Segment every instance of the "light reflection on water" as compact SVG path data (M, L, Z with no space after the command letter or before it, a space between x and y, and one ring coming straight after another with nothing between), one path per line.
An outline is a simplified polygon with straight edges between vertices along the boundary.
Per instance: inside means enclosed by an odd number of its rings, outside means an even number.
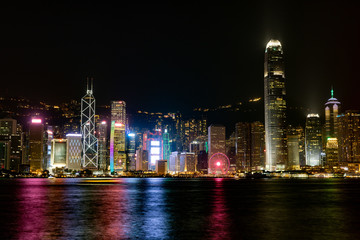
M225 180L221 178L214 178L215 184L212 195L211 213L210 213L207 237L210 239L231 239L231 235L229 229L230 222L228 213L229 211L224 192L225 190L223 185Z
M309 239L357 239L360 233L359 227L360 201L360 181L339 179L321 180L247 180L215 179L175 179L153 178L130 178L109 180L89 179L0 179L0 239Z

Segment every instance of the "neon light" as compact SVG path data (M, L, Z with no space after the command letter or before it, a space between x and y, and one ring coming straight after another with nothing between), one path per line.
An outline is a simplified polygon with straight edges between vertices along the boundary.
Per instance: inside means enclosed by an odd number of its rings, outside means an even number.
M51 135L53 134L53 132L49 130L46 132Z
M32 123L42 123L42 120L40 119L34 118L33 120L32 118Z
M114 126L117 127L122 127L124 125L121 123L114 123Z
M208 162L209 164L209 173L212 174L217 174L218 170L219 171L223 174L225 174L228 172L230 164L230 161L228 157L224 154L220 152L216 153L214 153L210 158Z
M115 124L116 124L115 121L112 121L111 124L110 141L110 173L114 172L114 140Z
M66 137L80 137L83 135L79 134L75 134L69 133L71 134L67 134Z
M106 121L102 121L101 123L102 125L106 125L108 123Z
M160 155L160 147L151 147L150 151L151 155Z
M135 135L135 133L129 133L128 136L130 137L134 137Z
M160 146L160 141L151 141L151 146Z

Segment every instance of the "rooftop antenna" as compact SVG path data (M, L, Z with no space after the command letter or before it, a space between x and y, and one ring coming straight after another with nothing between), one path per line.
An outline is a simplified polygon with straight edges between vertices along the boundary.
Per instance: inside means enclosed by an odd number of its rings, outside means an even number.
M89 78L88 77L86 78L87 84L87 92L89 89Z
M93 92L93 78L91 78L91 92Z

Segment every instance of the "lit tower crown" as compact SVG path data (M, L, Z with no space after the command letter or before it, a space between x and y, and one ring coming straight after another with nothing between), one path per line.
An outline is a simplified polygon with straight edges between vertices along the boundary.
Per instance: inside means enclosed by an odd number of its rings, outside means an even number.
M91 85L89 89L88 78L87 80L87 92L85 96L81 100L81 123L82 145L82 167L88 169L98 169L98 141L95 135L95 99L93 95L93 79L91 79Z
M326 135L326 139L331 138L337 138L338 129L337 116L339 116L341 103L335 98L334 97L334 92L332 87L331 92L331 97L325 104L325 125Z
M278 170L282 170L286 169L287 159L286 122L286 101L285 99L286 95L285 84L284 63L282 47L281 43L277 40L272 39L267 43L265 51L264 74L264 92L265 114L265 126L266 148L266 169L271 171Z

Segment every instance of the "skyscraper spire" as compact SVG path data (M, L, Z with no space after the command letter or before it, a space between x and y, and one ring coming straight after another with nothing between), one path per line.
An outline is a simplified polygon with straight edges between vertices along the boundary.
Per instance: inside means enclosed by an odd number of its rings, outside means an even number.
M91 78L91 92L93 92L93 78Z
M334 94L333 86L331 86L331 98L333 98L334 97L333 92Z

